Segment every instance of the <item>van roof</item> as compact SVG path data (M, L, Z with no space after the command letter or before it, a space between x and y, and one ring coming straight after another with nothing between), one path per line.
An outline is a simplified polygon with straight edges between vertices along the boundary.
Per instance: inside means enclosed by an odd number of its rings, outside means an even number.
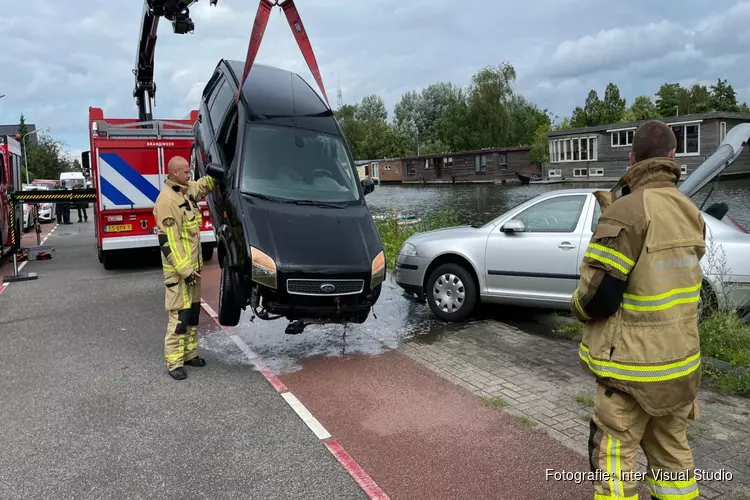
M62 172L60 175L60 179L67 178L84 178L84 176L82 172Z
M299 74L279 68L262 64L254 64L251 69L243 86L243 96L248 104L248 112L260 118L273 117L324 117L329 116L333 117L333 113L322 98L316 92ZM236 87L244 70L244 62L232 60L223 60L234 76Z

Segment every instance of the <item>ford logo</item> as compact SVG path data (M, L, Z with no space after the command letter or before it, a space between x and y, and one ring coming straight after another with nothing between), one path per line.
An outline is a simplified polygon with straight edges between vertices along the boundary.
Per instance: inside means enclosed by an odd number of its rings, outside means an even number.
M330 283L325 283L320 286L321 291L325 293L329 293L333 292L336 289L334 285Z

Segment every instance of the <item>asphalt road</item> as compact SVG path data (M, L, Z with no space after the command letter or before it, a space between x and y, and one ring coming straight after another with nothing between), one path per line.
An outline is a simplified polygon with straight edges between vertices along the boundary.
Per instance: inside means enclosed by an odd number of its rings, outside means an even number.
M3 345L0 366L0 499L164 499L168 498L213 499L356 499L367 497L287 403L242 356L238 349L227 344L222 351L202 349L208 364L202 368L189 368L188 380L174 381L166 373L162 354L163 330L166 324L160 270L154 266L106 272L96 259L92 222L58 227L46 243L56 247L52 260L29 262L23 270L38 272L39 280L10 284L0 295L0 336ZM202 345L222 343L225 336L206 315L201 316Z

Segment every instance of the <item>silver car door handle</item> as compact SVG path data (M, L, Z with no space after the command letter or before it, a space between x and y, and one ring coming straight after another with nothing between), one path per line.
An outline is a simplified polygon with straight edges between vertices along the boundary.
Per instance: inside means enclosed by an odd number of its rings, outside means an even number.
M562 249L572 249L576 248L576 246L571 244L568 242L564 242L557 246Z

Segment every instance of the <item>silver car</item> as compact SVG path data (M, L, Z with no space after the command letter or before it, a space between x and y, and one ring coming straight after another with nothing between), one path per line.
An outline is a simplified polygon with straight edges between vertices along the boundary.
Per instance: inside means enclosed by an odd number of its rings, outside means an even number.
M396 282L406 291L426 299L433 313L442 320L459 321L468 317L479 301L503 304L569 310L571 297L578 284L580 263L601 213L599 205L593 194L598 189L560 189L537 196L519 205L480 227L465 226L432 231L413 235L405 241L396 260ZM726 215L726 206L715 204L702 212L707 228L707 253L701 261L705 276L702 304L729 305L742 309L750 308L750 234ZM750 134L750 124L742 124L732 129L718 150L697 169L680 186L680 190L689 197L701 189L736 159Z

